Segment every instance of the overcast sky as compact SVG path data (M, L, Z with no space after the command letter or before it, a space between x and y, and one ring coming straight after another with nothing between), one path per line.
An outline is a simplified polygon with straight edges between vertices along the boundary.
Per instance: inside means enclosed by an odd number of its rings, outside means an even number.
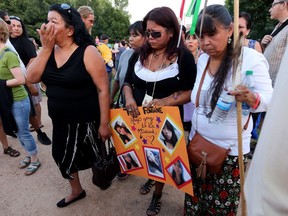
M178 18L180 15L180 9L182 1L183 0L129 0L129 4L127 9L131 16L130 22L133 23L138 20L142 20L148 12L152 9L156 7L167 6L171 8L175 13ZM224 6L224 0L208 0L208 5L211 4L223 4ZM193 2L191 0L187 0L185 1L184 16L187 11L191 2ZM185 22L187 23L191 23L191 21L189 21L193 18L185 18ZM200 4L204 5L205 0L202 0Z

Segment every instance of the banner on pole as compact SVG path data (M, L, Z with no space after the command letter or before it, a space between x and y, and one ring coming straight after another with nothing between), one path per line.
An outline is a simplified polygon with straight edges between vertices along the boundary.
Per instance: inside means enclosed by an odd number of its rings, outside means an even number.
M192 0L189 7L187 12L186 15L187 17L191 17L193 16L192 22L190 30L190 35L196 34L195 33L196 25L198 20L199 10L200 10L201 0Z

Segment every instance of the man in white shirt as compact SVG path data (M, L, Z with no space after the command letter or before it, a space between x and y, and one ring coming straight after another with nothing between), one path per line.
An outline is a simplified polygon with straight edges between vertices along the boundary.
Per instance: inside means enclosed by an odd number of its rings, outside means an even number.
M283 57L279 72L276 81L273 96L265 120L258 143L246 180L244 189L248 210L247 212L249 216L288 216L288 207L287 203L288 197L288 189L287 185L288 179L288 162L287 158L288 146L287 140L288 128L288 122L286 116L288 108L288 100L285 100L288 89L287 81L288 77L287 69L288 55L288 47Z

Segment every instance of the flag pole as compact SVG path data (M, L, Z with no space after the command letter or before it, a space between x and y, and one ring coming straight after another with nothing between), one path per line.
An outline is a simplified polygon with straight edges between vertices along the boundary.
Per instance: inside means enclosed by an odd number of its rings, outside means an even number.
M245 177L244 170L243 151L243 147L242 132L243 128L242 123L242 103L237 101L237 124L238 146L238 157L240 176L241 193L240 197L241 203L242 216L246 216L247 215L246 202L244 192L244 187ZM239 39L239 27L238 29L239 23L239 0L234 0L234 48L236 48L236 45ZM235 71L234 76L235 74L235 81L234 85L236 86L236 85L240 84L241 78L242 56L242 52L240 52L240 57L234 57L239 59L237 61L236 58L234 62L237 62L237 65L233 65L233 67ZM241 50L243 51L242 47ZM240 45L242 45L241 42Z
M182 0L181 6L180 9L180 27L178 40L177 47L179 47L181 39L182 32L183 18L183 13L185 4L185 0Z

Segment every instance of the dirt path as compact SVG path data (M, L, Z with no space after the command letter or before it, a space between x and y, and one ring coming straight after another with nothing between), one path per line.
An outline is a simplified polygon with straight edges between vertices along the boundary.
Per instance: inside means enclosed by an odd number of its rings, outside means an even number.
M58 216L73 215L86 216L93 215L98 216L131 215L146 215L146 208L148 207L152 194L144 195L140 195L139 191L139 187L146 179L135 176L130 176L126 179L122 181L114 179L111 187L107 191L102 191L91 183L92 174L90 170L80 172L80 176L83 187L86 191L88 197L75 203L66 208L60 209L55 206L57 202L69 193L69 186L67 181L63 179L51 156L51 146L45 146L37 142L39 150L39 155L42 165L37 173L31 176L26 177L23 170L18 169L18 164L20 160L24 158L25 154L17 139L9 137L9 144L21 152L21 155L17 158L13 158L3 154L0 150L0 186L0 216ZM174 216L183 215L184 197L184 193L172 187L167 185L163 191L162 202L162 208L158 216ZM43 131L51 138L51 121L47 114L46 97L42 103L42 121L44 125ZM37 140L35 131L32 136Z

